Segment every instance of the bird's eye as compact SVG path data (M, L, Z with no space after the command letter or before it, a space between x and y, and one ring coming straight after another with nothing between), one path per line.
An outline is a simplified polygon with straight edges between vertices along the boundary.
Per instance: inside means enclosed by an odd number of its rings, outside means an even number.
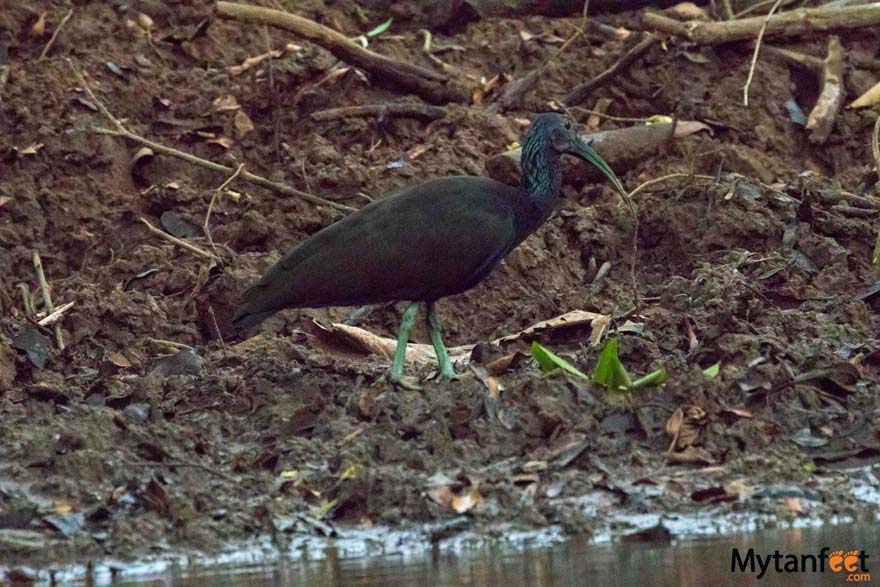
M567 120L564 123L564 127L565 129L570 130L571 128L571 122Z

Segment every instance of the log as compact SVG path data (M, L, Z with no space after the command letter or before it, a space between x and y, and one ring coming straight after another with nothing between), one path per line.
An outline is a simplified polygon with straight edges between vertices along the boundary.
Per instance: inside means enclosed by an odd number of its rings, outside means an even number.
M337 31L311 20L279 10L219 0L216 5L218 15L240 21L270 25L287 30L324 48L341 60L372 74L374 82L391 90L406 90L418 95L432 103L469 102L469 93L459 84L440 74L405 61L396 60L373 52L363 47Z
M675 124L654 124L637 126L582 135L582 138L593 146L611 168L619 172L632 162L647 157L672 140L674 136ZM520 179L520 148L492 156L486 163L486 172L492 178L510 185L516 185ZM587 182L597 181L604 177L594 166L588 165L577 159L567 157L563 159L562 169L564 180L573 185L581 185Z
M765 36L800 36L813 32L858 28L880 24L880 1L862 6L852 6L834 9L820 8L805 8L779 13L769 18L763 16L720 22L691 21L686 23L652 12L647 12L642 15L641 27L647 30L672 34L702 45L715 45L735 41L755 38L766 20Z

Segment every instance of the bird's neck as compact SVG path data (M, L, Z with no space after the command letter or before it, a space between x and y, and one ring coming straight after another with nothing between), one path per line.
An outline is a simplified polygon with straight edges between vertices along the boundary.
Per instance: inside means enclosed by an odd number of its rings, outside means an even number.
M545 219L553 210L558 200L561 183L561 174L559 163L560 158L559 153L540 142L536 141L526 143L523 147L521 157L522 178L521 183L530 200L535 211Z

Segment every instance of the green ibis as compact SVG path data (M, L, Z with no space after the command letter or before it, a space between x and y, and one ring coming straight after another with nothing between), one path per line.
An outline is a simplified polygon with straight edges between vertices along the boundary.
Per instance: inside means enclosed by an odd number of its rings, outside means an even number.
M403 375L406 348L421 302L425 302L427 325L442 376L452 378L456 373L445 349L435 305L439 299L466 291L481 282L501 260L548 219L557 204L561 182L560 159L563 154L575 155L598 168L620 192L625 193L616 175L589 144L579 137L570 118L556 113L538 114L523 139L521 154L522 179L519 186L510 186L485 177L457 176L433 179L404 188L375 201L299 243L270 268L257 283L245 291L232 323L242 330L250 327L282 309L369 305L397 301L409 301L401 321L396 349L387 379L399 383Z

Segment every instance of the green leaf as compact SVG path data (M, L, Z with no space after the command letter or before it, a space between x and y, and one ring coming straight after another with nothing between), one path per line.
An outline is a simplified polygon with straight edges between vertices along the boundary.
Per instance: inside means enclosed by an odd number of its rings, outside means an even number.
M803 464L803 470L809 474L813 474L816 470L817 468L814 462L812 461L808 461Z
M542 371L548 372L560 368L572 374L588 380L587 376L567 361L553 353L549 350L538 343L533 341L531 349L532 355L538 363Z
M607 340L599 356L596 366L593 371L592 376L592 381L611 389L627 389L631 387L632 381L624 366L619 359L618 340L612 337Z
M629 388L634 388L651 385L660 385L666 382L668 377L667 371L665 367L660 368L632 382Z
M707 368L703 370L703 374L707 377L714 378L718 376L720 371L720 362L716 362L716 363Z
M390 18L384 22L368 32L366 34L367 37L373 37L377 36L381 34L389 29L394 19Z

